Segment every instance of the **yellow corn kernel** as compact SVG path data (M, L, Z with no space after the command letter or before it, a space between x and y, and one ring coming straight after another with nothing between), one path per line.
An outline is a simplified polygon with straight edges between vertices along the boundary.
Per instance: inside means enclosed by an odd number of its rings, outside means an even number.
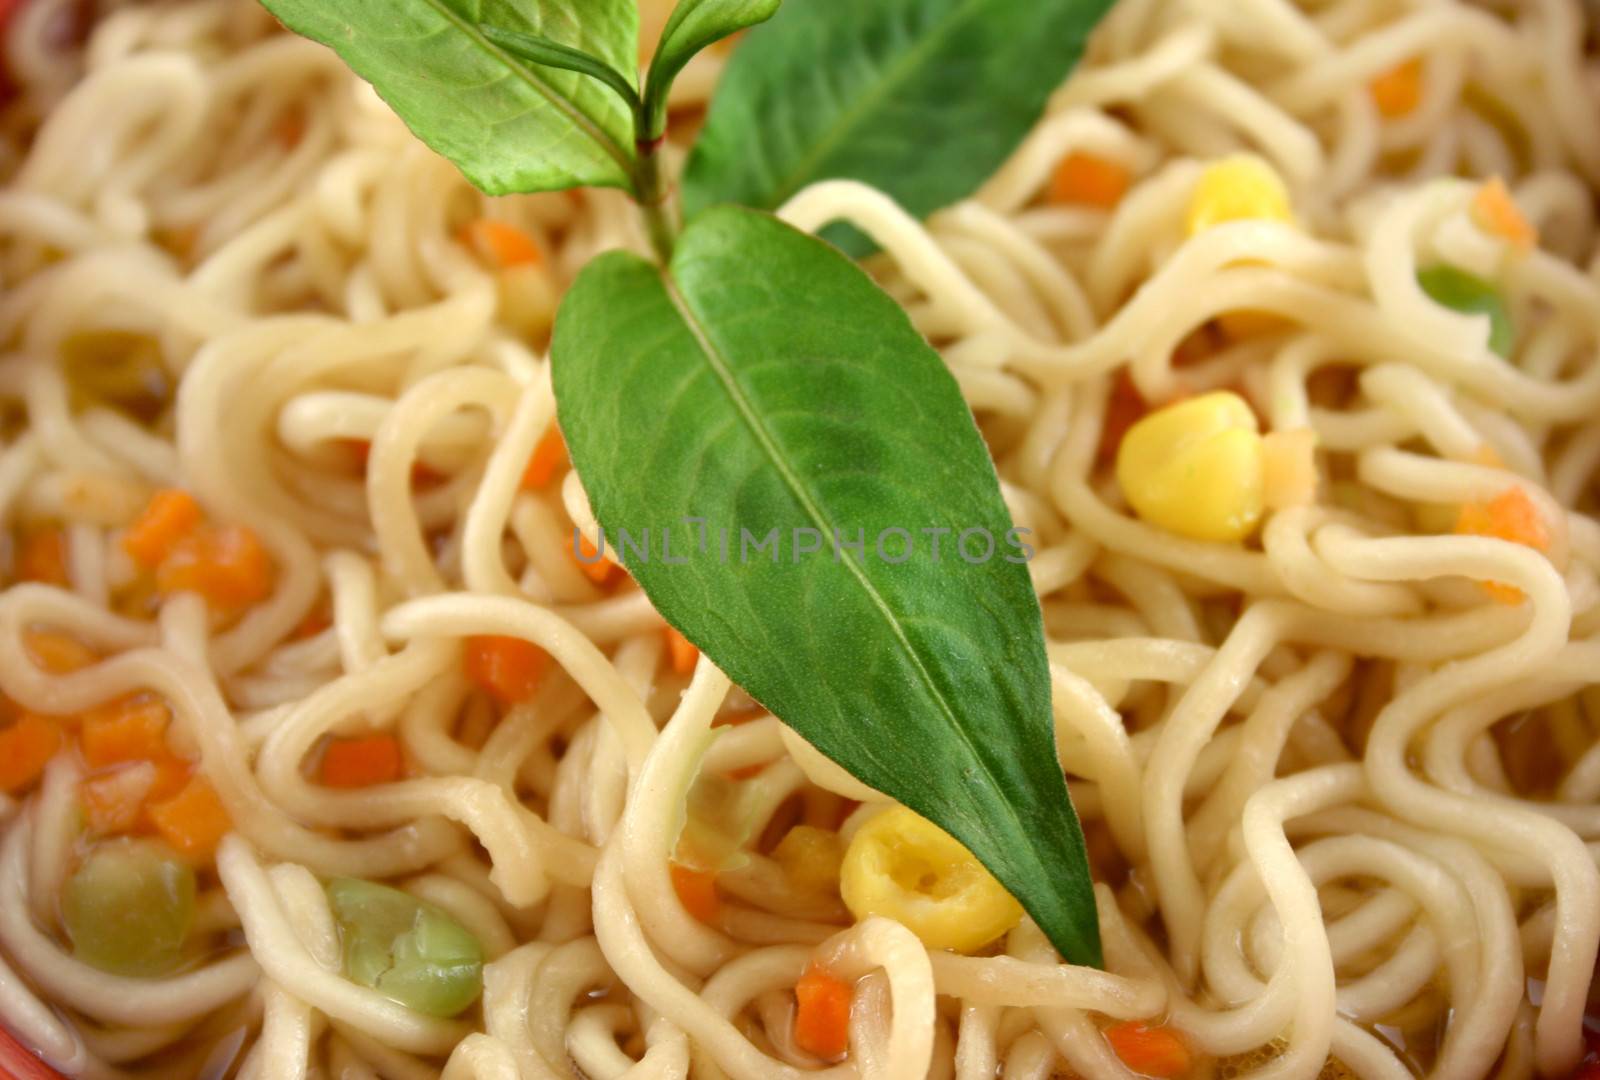
M1264 506L1262 441L1254 414L1240 396L1221 390L1176 403L1147 415L1129 429L1118 448L1116 476L1128 502L1143 520L1176 534L1201 540L1238 541L1249 535L1261 518Z
M893 919L906 926L929 947L971 952L1001 936L1020 922L1022 908L967 849L941 829L906 808L897 806L878 814L863 825L852 840L845 855L841 877L842 898L858 920L873 914Z
M830 893L838 888L845 846L836 832L805 825L796 825L788 831L773 852L773 856L797 891L806 894Z
M1202 174L1191 196L1187 217L1187 228L1191 236L1224 222L1253 219L1292 222L1293 216L1289 194L1281 178L1264 160L1251 155L1234 155L1211 164Z

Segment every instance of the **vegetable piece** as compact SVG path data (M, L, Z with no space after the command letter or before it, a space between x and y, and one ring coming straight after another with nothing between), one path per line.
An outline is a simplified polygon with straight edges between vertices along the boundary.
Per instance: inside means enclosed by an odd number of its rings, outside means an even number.
M677 896L684 907L698 922L712 924L717 921L721 910L721 900L716 888L717 871L696 869L672 861L669 865L670 877Z
M216 792L203 777L195 776L173 797L150 806L148 816L156 831L182 856L191 863L209 862L219 841L232 829L231 819Z
M1279 174L1262 159L1253 155L1241 154L1228 157L1209 165L1201 175L1191 195L1186 220L1187 232L1192 236L1220 224L1242 220L1260 220L1290 223L1294 220L1290 195Z
M557 426L552 425L536 446L525 470L521 483L522 490L537 490L548 486L558 470L567 460L566 445Z
M157 585L163 593L197 592L215 607L226 610L239 609L261 601L271 594L273 583L273 568L270 556L253 531L242 526L203 526L178 541L157 570Z
M809 966L795 986L796 1008L793 1033L795 1043L801 1050L827 1061L833 1061L843 1057L849 1049L849 1025L853 988L850 984L833 977L814 963Z
M61 747L62 735L58 726L50 720L32 713L24 712L8 727L0 731L0 792L16 793L32 785Z
M1420 103L1422 95L1422 62L1420 58L1412 58L1377 76L1369 85L1369 92L1380 114L1387 119L1396 119L1412 113Z
M16 574L19 580L62 586L70 584L68 572L66 537L63 529L49 528L30 533L22 540L16 559Z
M584 575L597 585L603 587L609 584L620 568L613 560L609 546L603 554L585 537L579 537L579 554L574 556L574 561Z
M122 539L122 547L137 563L148 569L156 568L172 553L177 544L196 529L202 522L202 511L191 495L179 489L164 489L155 493L142 513L128 528Z
M839 885L845 846L835 831L797 824L786 833L773 852L773 858L783 869L790 883L801 893L813 895L836 891Z
M1096 456L1101 461L1113 461L1128 430L1149 412L1149 406L1137 389L1126 369L1120 369L1114 379L1103 415L1101 437Z
M1263 513L1263 450L1254 413L1238 395L1227 391L1215 391L1159 409L1131 426L1119 447L1115 473L1124 495L1140 518L1172 533L1196 539L1228 542L1242 540L1254 530Z
M673 563L621 553L656 608L738 684L819 749L871 787L906 802L960 838L1013 890L1068 960L1099 963L1096 920L1083 843L1055 754L1042 621L1022 556L1003 557L1010 520L989 455L952 375L892 299L836 250L768 216L733 207L706 212L682 234L667 273L623 252L591 262L567 296L553 338L554 378L562 428L598 519L613 536L623 527L633 536L672 527ZM897 563L828 550L834 529L867 545L888 528L919 529L916 556ZM683 519L696 516L730 532L729 557L697 549ZM929 556L928 527L948 528L939 562ZM794 555L810 529L820 555ZM979 533L996 540L986 554Z
M1127 167L1118 162L1082 151L1072 151L1061 161L1051 179L1048 198L1051 203L1083 205L1108 210L1114 208L1121 200L1131 185L1132 175Z
M1541 551L1548 551L1550 543L1548 528L1534 503L1520 487L1510 487L1487 503L1469 503L1462 506L1455 527L1456 534L1488 537L1522 545ZM1522 602L1523 593L1516 587L1489 580L1482 585L1490 596L1502 603L1515 604Z
M755 765L753 771L739 770L732 777L702 771L697 774L685 797L682 823L675 843L674 860L691 869L717 871L736 868L748 862L744 850L761 825L760 808L766 804L765 789L758 783L745 782L760 772L765 765Z
M1315 462L1316 432L1309 428L1298 428L1293 430L1270 432L1262 437L1263 481L1262 485L1263 503L1266 508L1275 510L1311 504L1315 499L1318 478Z
M639 136L646 140L660 139L666 132L668 94L676 77L692 57L707 47L744 29L765 21L777 12L781 0L679 0L662 32L650 66L643 105L644 127Z
M86 765L94 770L132 761L155 761L171 755L164 736L172 715L165 702L151 695L135 693L86 714L79 731L79 747Z
M1501 295L1495 286L1481 278L1451 266L1440 264L1418 270L1417 277L1418 285L1433 301L1451 310L1468 315L1488 315L1490 322L1489 346L1494 353L1509 359L1515 346L1516 332L1509 312Z
M524 265L537 265L543 261L542 252L533 237L514 225L494 219L477 219L463 228L461 234L462 242L474 251L485 263L498 270Z
M1172 1028L1162 1025L1147 1025L1138 1021L1127 1021L1112 1025L1104 1031L1105 1037L1120 1060L1132 1071L1159 1080L1178 1080L1188 1075L1192 1067L1192 1055L1182 1037Z
M1016 926L1024 912L1021 906L964 846L944 831L905 807L894 806L868 820L854 835L843 859L840 894L858 920L873 914L891 918L905 925L930 948L968 952L984 946Z
M323 785L340 788L358 788L393 782L401 778L403 762L400 744L393 735L381 733L357 738L335 738L325 748L319 776Z
M79 796L89 832L96 835L114 835L133 831L140 821L141 813L157 780L157 768L153 763L147 761L136 763L107 774L90 778L79 785Z
M263 0L266 7L292 30L332 47L355 72L370 82L420 139L457 164L472 183L489 194L555 190L579 185L629 187L634 158L631 110L626 102L585 74L527 62L488 39L480 24L541 37L590 54L631 81L636 65L638 18L635 0L439 0L410 4L374 4L364 0Z
M1483 231L1503 239L1515 253L1524 254L1532 250L1538 243L1538 231L1522 213L1502 179L1494 177L1480 186L1473 197L1470 209L1470 217Z
M674 672L680 675L691 675L696 665L699 654L698 649L677 629L669 625L664 630L670 663Z
M727 62L704 129L687 164L682 187L689 218L721 201L774 210L811 182L831 178L851 178L879 188L919 218L970 194L1012 153L1081 54L1085 39L1112 0L877 0L871 3L789 3L765 26L752 30ZM834 229L829 235L858 252L871 249L862 236Z
M97 653L70 635L53 631L30 630L24 633L24 645L32 660L45 671L53 675L69 674L94 664L98 659Z
M483 950L477 939L445 911L398 890L359 879L341 877L330 880L325 888L341 937L346 977L414 1010L434 1016L447 1017L458 1015L478 998L482 988Z
M101 970L122 976L153 977L169 974L181 965L194 917L196 884L194 872L162 845L148 840L118 839L98 843L64 884L61 906L62 919L76 958Z
M464 661L467 675L505 706L530 699L536 691L548 662L548 655L537 646L518 638L494 635L468 637Z

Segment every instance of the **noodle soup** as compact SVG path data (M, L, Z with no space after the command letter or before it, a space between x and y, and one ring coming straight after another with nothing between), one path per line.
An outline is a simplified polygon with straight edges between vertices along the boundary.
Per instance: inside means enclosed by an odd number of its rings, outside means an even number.
M1600 68L1580 4L1119 0L1027 139L975 193L921 221L863 183L832 179L798 191L777 217L805 233L843 221L874 242L860 263L944 361L993 459L1042 615L1056 749L1087 844L1104 970L1072 963L966 846L823 754L698 652L608 551L557 421L550 355L556 308L598 254L650 251L652 236L617 189L483 196L327 48L289 33L248 0L98 5L29 0L0 8L10 86L0 147L0 509L6 519L0 627L0 1019L19 1042L66 1077L833 1078L1502 1078L1600 1076L1592 988L1600 914L1600 297L1595 210L1600 178ZM737 47L699 51L674 86L664 162L675 176ZM643 2L643 42L656 41L669 7Z

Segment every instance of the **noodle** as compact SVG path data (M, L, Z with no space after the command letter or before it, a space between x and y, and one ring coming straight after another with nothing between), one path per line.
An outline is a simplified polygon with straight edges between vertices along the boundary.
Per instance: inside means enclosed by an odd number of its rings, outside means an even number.
M1192 1078L1562 1078L1583 1057L1600 925L1600 237L1600 72L1574 0L1120 0L1027 142L976 195L919 223L883 194L848 180L814 183L779 212L801 230L848 221L882 249L866 265L946 359L994 452L1010 512L1040 543L1030 568L1045 614L1057 745L1089 841L1107 970L1068 967L1027 920L978 956L929 949L908 927L796 886L777 845L798 824L847 842L885 801L760 709L708 662L676 672L661 620L631 581L597 583L568 554L573 530L597 534L578 478L563 463L547 485L523 481L555 419L546 345L557 297L595 253L648 242L619 192L483 198L322 48L283 33L246 0L114 5L73 45L68 0L30 0L4 35L17 96L0 115L0 495L10 572L0 603L0 684L7 713L79 718L108 703L152 694L171 708L169 739L210 787L232 826L198 876L191 959L158 978L110 974L73 952L58 899L86 848L79 794L94 776L69 752L0 804L0 1018L55 1067L77 1077L444 1077L450 1080L1136 1077L1101 1032L1116 1021L1163 1023L1197 1053ZM1271 432L1314 432L1324 480L1317 501L1271 512L1255 545L1187 539L1130 511L1104 460L1120 399L1159 403L1220 388L1243 392ZM349 978L325 882L336 876L387 881L455 920L483 949L482 1000L453 1020L427 1014ZM188 591L162 601L122 540L153 492L188 490L209 522L248 529L273 569L263 596L222 612ZM673 858L697 776L761 776L710 918L680 895ZM1271 163L1294 194L1295 223L1244 219L1186 236L1183 215L1208 164L1243 149ZM847 1057L820 1061L797 1040L793 988L813 963L853 986ZM1498 282L1519 335L1510 359L1495 353L1485 318L1434 302L1418 273L1441 263ZM484 637L531 642L550 660L535 692L498 705L466 671ZM395 737L406 770L370 787L332 787L309 768L335 739ZM1073 152L1111 161L1133 179L1114 210L1044 198L1053 171ZM1541 550L1438 524L1440 515L1510 494L1548 531ZM1502 176L1542 241L1520 258L1473 221L1479 179ZM479 219L515 226L542 254L532 267L489 266L459 235ZM674 89L674 115L692 128L724 61L715 48L697 57ZM1415 61L1415 106L1386 116L1369 85ZM54 528L63 577L23 581L23 549ZM94 654L82 668L50 666L39 633L63 634ZM108 387L112 362L129 364L137 385ZM644 4L647 41L667 7Z

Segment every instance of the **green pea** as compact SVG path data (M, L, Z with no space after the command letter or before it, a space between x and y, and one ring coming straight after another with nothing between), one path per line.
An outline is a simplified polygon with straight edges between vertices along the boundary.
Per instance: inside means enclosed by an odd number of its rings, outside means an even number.
M181 965L194 916L196 887L194 871L163 845L147 840L121 839L98 843L63 885L61 917L77 958L101 970L123 976L152 977L167 974Z
M454 1016L471 1005L481 993L483 956L479 940L442 910L396 889L354 878L333 878L325 888L340 932L346 977L419 1012L442 1017Z
M1448 265L1437 265L1421 269L1417 275L1418 284L1430 298L1444 307L1465 314L1486 314L1491 320L1490 347L1500 356L1510 358L1515 342L1515 328L1503 298L1495 286L1481 278Z

